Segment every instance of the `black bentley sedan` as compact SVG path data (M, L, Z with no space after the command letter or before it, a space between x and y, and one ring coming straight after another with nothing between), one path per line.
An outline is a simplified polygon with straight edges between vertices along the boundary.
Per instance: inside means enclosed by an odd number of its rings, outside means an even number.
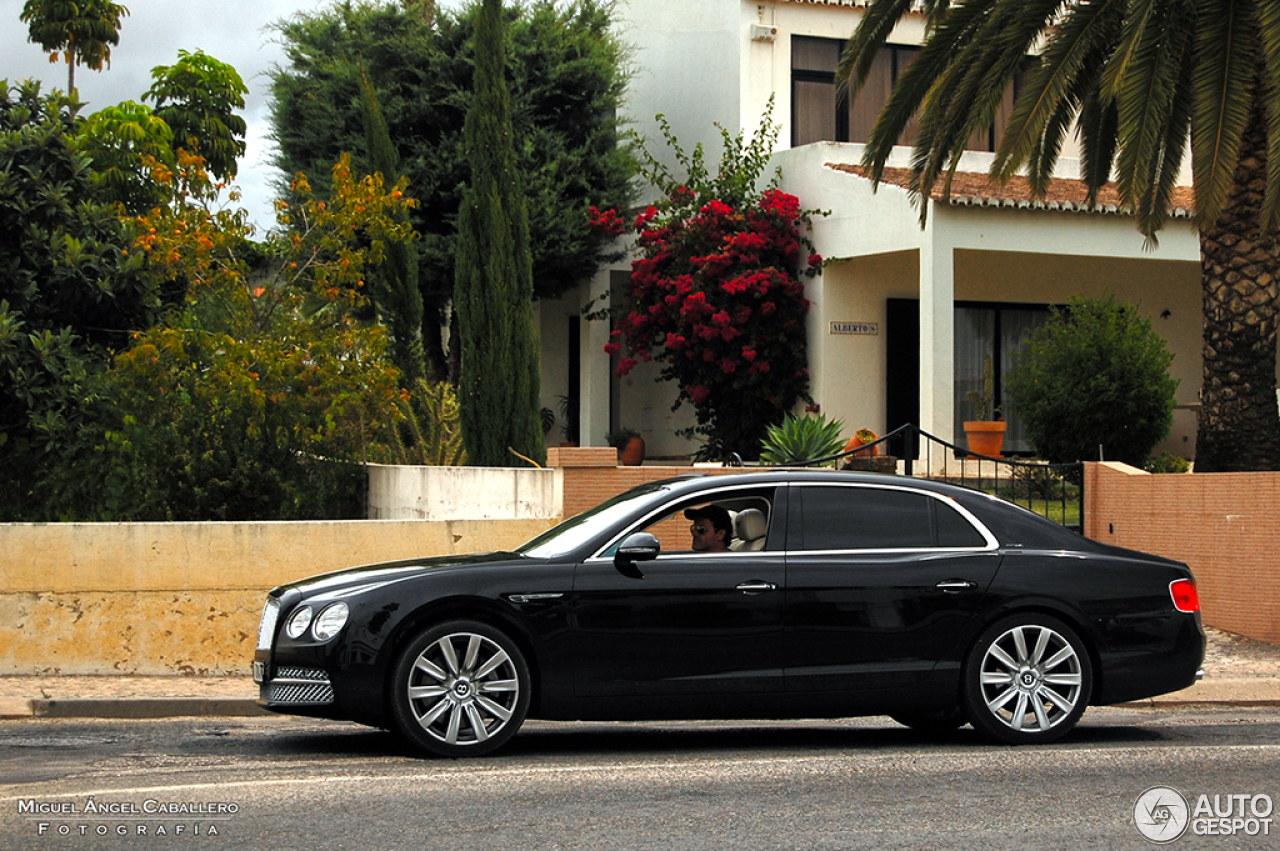
M1178 690L1195 683L1206 647L1194 577L1184 564L1095 542L982 492L910 478L822 471L780 470L722 476L689 475L637 487L551 529L512 552L377 564L322 575L273 589L263 611L254 666L263 706L273 711L352 720L393 729L423 751L453 757L484 754L509 741L526 718L595 720L797 718L887 715L912 728L946 730L968 723L994 739L1012 744L1052 742L1071 730L1088 705L1114 704Z

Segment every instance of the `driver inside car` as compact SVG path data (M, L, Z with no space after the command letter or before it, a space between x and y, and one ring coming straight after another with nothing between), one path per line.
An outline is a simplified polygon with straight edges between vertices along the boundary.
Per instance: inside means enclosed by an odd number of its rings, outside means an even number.
M696 552L724 552L729 550L729 545L733 535L733 525L728 510L716 504L711 504L697 508L689 509L684 512L685 517L691 521L691 549Z

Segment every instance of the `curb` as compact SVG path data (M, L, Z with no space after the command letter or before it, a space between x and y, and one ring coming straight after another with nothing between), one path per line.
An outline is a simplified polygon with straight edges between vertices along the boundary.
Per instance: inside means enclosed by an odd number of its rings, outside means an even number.
M152 719L156 718L224 716L229 717L276 715L260 706L253 700L230 698L130 698L124 699L102 698L98 699L58 699L8 700L0 701L0 718L51 718Z

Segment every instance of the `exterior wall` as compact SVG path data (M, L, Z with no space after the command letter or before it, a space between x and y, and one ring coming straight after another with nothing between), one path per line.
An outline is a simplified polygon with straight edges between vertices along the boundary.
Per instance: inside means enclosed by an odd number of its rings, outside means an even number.
M0 574L0 674L244 674L249 668L266 591L276 585L326 571L387 560L509 549L554 525L554 517L517 520L466 520L433 522L359 521L291 523L0 524L0 547L5 569Z
M1161 555L1187 563L1195 573L1205 624L1260 640L1280 644L1280 495L1280 472L1255 473L1151 475L1119 463L1086 464L1086 505L1085 534L1094 540Z
M369 465L368 517L372 520L431 520L555 518L560 514L562 475L553 469Z

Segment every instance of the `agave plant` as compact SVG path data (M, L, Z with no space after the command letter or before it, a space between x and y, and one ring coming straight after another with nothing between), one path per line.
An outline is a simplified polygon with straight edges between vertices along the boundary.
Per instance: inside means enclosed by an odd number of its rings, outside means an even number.
M798 417L790 413L783 422L769 427L763 445L760 457L762 463L772 465L788 465L825 457L838 453L844 442L842 438L843 424L838 420L827 420L824 415Z

